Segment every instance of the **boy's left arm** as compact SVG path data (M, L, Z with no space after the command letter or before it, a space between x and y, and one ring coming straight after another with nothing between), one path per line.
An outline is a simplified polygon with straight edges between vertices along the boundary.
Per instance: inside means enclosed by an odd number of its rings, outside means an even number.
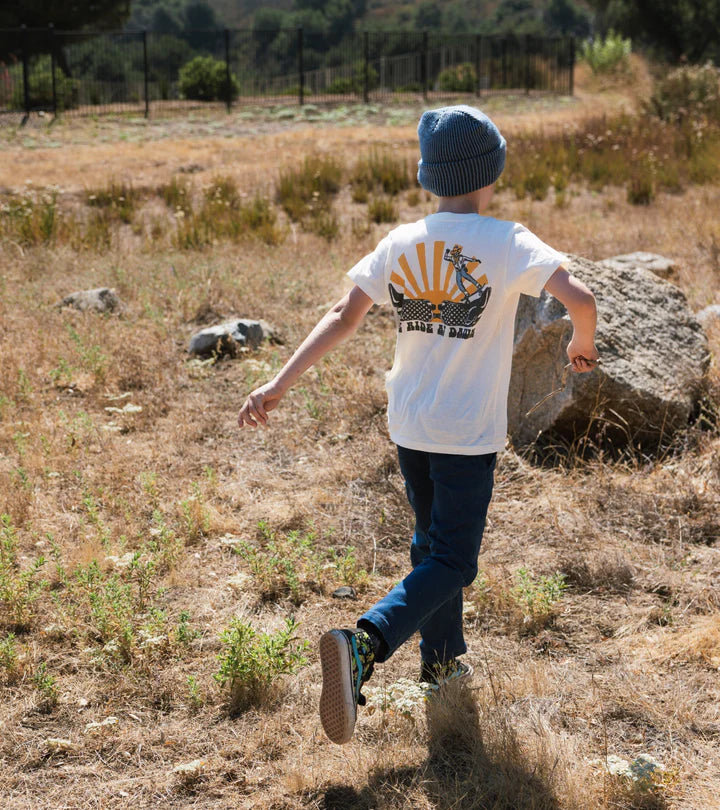
M599 355L594 342L597 319L597 313L594 295L583 282L571 275L565 267L561 265L546 283L544 289L563 304L567 310L573 326L573 335L567 349L567 354L574 372L590 372L597 364Z

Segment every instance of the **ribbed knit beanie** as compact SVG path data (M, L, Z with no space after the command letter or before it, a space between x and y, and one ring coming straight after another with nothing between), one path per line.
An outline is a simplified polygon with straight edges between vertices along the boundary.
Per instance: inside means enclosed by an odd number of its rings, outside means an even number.
M418 128L421 157L418 163L418 181L422 187L438 196L455 196L465 194L491 184L497 180L504 168L506 151L506 141L492 121L478 109L463 104L426 111L421 117Z

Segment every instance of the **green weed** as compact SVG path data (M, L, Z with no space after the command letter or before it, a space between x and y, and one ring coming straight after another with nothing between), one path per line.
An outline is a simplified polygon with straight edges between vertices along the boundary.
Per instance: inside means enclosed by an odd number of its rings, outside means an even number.
M17 533L8 514L1 514L0 519L0 608L0 623L21 632L27 630L35 617L36 603L47 586L47 581L39 579L39 573L45 563L45 557L36 558L27 569L22 570L17 559Z
M294 530L285 535L278 535L270 530L266 523L262 522L258 525L262 536L260 547L241 540L235 550L248 564L262 599L267 601L288 598L297 606L304 601L309 591L319 589L319 572L323 562L315 547L315 533L302 533Z
M16 638L13 633L9 633L4 639L0 639L0 673L3 673L3 680L9 683L13 683L19 676L20 671L18 651L17 652Z
M556 573L550 576L543 576L537 577L526 568L520 568L516 573L516 584L510 591L510 595L522 612L524 628L531 632L535 631L547 625L554 617L556 604L562 597L567 587L564 574Z
M210 525L210 515L200 486L196 481L192 486L193 494L180 502L182 524L186 542L193 543L208 532Z
M248 623L236 617L219 636L224 648L218 656L220 667L214 678L222 686L228 685L230 694L230 711L234 713L254 705L259 705L271 698L280 676L294 673L308 662L303 653L309 648L309 642L295 638L296 623L293 618L286 620L285 628L275 633L259 633Z
M46 663L41 661L33 675L32 679L41 697L41 703L40 708L44 711L50 711L57 705L58 699L58 691L55 677L48 673Z
M620 35L611 30L603 37L598 37L587 41L581 46L579 54L580 58L587 63L595 74L606 74L629 68L629 59L632 48L630 39L625 39Z
M142 195L128 183L111 180L105 188L86 190L85 199L89 206L105 210L110 220L129 224Z
M329 210L331 197L338 192L342 183L343 168L334 157L320 156L307 156L300 167L284 169L279 176L276 195L278 201L291 219L301 222L309 215L311 207Z

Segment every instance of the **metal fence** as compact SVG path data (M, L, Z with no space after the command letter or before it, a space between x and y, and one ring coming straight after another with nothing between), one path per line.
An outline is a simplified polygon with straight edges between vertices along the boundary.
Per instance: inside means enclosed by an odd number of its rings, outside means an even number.
M570 38L504 37L474 34L442 35L423 32L367 32L349 37L330 48L324 38L299 28L270 31L230 30L192 30L173 35L153 32L93 32L59 31L52 29L0 29L0 53L8 54L0 63L0 112L30 113L36 111L70 114L131 112L149 115L151 110L191 108L215 103L227 106L264 103L387 99L404 95L436 97L516 91L567 94L573 93L574 41ZM206 60L193 72L188 65L199 56Z

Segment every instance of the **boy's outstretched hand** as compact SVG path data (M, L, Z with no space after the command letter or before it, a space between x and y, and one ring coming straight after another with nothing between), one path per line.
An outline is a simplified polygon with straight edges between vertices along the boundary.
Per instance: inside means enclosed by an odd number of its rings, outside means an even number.
M574 336L568 345L567 350L567 355L572 367L573 372L579 373L592 371L597 365L599 361L599 353L592 341L584 344Z
M279 389L276 382L272 381L251 392L248 396L240 410L238 417L238 425L242 428L245 424L251 427L266 426L268 418L267 414L277 406L285 392Z

